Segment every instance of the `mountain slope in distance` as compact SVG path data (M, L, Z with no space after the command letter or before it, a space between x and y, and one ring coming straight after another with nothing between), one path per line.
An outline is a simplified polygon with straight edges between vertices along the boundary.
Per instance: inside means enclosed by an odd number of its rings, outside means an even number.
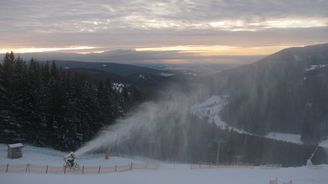
M328 136L328 102L328 44L318 45L286 49L265 58L255 63L235 68L221 72L214 76L214 80L216 93L228 95L228 103L220 113L224 121L233 126L244 129L247 131L264 135L270 132L281 132L301 134L303 142L315 143Z

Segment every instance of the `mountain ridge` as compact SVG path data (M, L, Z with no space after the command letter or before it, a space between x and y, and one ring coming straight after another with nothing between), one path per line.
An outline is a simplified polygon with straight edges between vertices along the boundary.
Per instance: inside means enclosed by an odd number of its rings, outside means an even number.
M289 133L298 133L302 135L302 140L306 142L317 142L327 136L328 118L326 114L328 107L322 101L328 100L328 69L324 66L328 65L328 44L321 44L319 45L309 46L298 48L285 49L274 54L266 57L257 62L218 73L213 80L215 84L216 93L229 95L229 104L220 112L223 120L234 126L263 135L271 131L279 131ZM309 71L309 67L316 68Z

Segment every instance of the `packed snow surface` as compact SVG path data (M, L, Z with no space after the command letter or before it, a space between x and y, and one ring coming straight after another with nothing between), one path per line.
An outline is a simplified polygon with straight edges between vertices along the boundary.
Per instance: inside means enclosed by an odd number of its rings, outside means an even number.
M211 96L211 97L202 102L198 104L193 105L191 108L192 114L195 115L199 118L203 119L207 119L208 123L213 123L219 128L224 130L228 129L239 133L250 134L244 130L229 126L228 124L221 119L220 114L221 111L227 103L227 99L226 101L227 96Z
M64 158L68 153L63 152L55 150L49 148L33 147L35 146L24 145L23 152L23 157L18 159L7 159L7 145L3 144L0 144L0 164L29 164L44 165L59 166L63 166ZM111 157L111 159L107 160L104 159L104 154L91 154L76 158L79 165L92 166L105 166L124 165L128 164L132 162L137 163L143 163L143 160L137 161L139 160L119 157Z
M297 134L286 133L276 132L271 132L269 133L264 137L268 138L281 141L293 143L299 144L303 144L303 142L301 140L301 135Z
M135 170L124 172L105 174L87 174L83 175L73 174L51 174L15 173L0 173L0 183L7 184L36 184L40 183L55 184L70 184L74 183L79 184L97 183L102 184L114 183L133 184L185 184L213 183L232 184L269 184L270 180L278 179L278 184L282 184L290 181L294 184L327 184L328 178L328 165L323 165L312 167L280 168L254 167L247 167L243 168L239 167L231 168L226 167L207 169L190 169L190 164L185 164L161 163L160 169L156 170ZM66 153L46 148L40 148L26 145L23 149L23 158L11 160L6 158L6 153L7 145L0 144L1 157L0 164L24 164L28 163L35 164L44 164L61 165L63 157ZM132 161L137 162L141 160L130 159L117 157L113 157L108 160L104 160L103 154L85 155L79 159L79 163L91 165L100 165L125 164Z
M213 123L218 127L221 129L226 130L230 130L234 131L238 133L252 135L257 136L261 136L245 131L245 130L229 126L228 124L221 119L220 114L221 111L227 103L227 96L211 96L211 97L198 104L192 105L191 110L192 114L202 119L206 119L208 123ZM285 133L275 132L270 132L264 137L271 139L287 142L299 144L304 144L301 140L301 136L298 134ZM327 145L328 147L328 143L327 141Z

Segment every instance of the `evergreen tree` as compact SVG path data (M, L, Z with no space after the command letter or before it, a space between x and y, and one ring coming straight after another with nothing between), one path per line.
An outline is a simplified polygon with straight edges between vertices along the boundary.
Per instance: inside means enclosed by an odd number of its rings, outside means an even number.
M80 145L89 140L104 126L112 124L116 118L122 116L133 103L132 92L124 88L122 93L112 90L112 84L109 79L100 82L98 86L91 83L88 77L71 71L67 71L57 66L54 62L42 64L32 59L27 63L17 57L12 52L5 54L3 62L0 65L0 140L10 143L18 141L26 142L38 145L50 146L64 150L72 150L77 149Z

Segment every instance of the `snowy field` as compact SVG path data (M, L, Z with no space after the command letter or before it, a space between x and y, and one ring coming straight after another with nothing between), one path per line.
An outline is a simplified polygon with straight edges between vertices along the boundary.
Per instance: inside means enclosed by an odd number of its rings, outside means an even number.
M107 174L88 174L84 175L66 174L41 174L23 173L19 174L9 173L0 173L0 184L32 184L36 183L59 184L71 184L104 183L141 184L166 184L171 183L184 184L214 183L225 184L269 184L269 181L277 178L279 184L290 181L294 184L328 184L328 165L323 165L314 167L280 168L253 167L245 168L222 168L200 169L190 169L190 164L179 164L161 163L160 168L156 170L136 170ZM66 153L45 148L38 148L30 146L25 146L23 152L24 158L12 160L6 158L6 152L7 146L0 143L0 164L33 164L54 165L61 166L63 163L63 157ZM105 166L122 165L127 164L132 162L137 163L144 163L148 159L132 159L116 157L112 157L106 161L103 154L97 154L95 155L86 155L81 157L78 161L80 165L96 166L100 165Z
M23 149L23 158L17 159L7 159L7 145L0 144L0 164L29 164L44 165L59 166L63 166L64 161L63 160L65 155L69 154L67 153L47 148L43 148L25 145ZM124 165L132 163L130 162L139 163L143 163L148 160L136 159L132 159L117 157L111 157L111 159L107 160L104 159L104 154L92 154L90 155L86 155L81 157L77 159L78 164L82 166L82 165L89 166L105 166Z

